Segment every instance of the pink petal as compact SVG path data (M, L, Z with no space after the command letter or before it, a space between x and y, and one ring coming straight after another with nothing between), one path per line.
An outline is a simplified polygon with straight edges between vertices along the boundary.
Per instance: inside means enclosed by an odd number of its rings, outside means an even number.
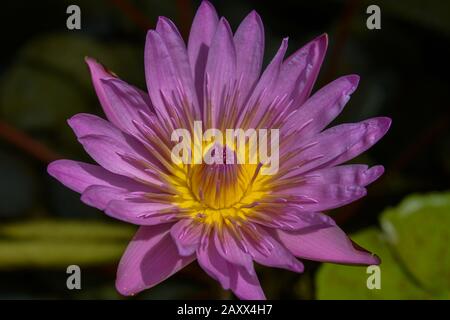
M161 38L165 44L170 55L179 80L187 99L189 110L195 117L196 119L200 119L200 113L198 101L193 78L185 44L178 30L172 21L164 17L160 17L157 24L156 31L160 34Z
M149 188L142 184L136 182L129 178L112 173L99 166L70 160L57 160L48 165L47 170L49 174L67 187L82 194L89 186L96 185L112 187L123 189L130 191L141 191L150 190Z
M367 252L357 249L343 231L337 226L332 226L327 228L319 228L312 230L285 231L281 230L277 230L276 232L282 244L292 252L297 257L310 260L348 264L361 264L366 265L379 264L380 260L375 256Z
M236 49L237 61L237 78L240 84L239 87L240 95L238 104L242 105L253 88L260 76L264 53L264 27L260 17L255 11L252 11L241 23L234 36L234 41Z
M302 263L295 258L282 244L271 235L272 231L267 230L264 228L259 226L255 226L255 234L257 234L259 239L255 239L246 233L245 242L252 257L257 263L267 266L282 268L296 272L303 272L304 268Z
M219 128L221 120L225 114L224 105L224 93L231 89L235 85L236 77L236 53L232 36L231 28L226 20L223 17L219 22L218 26L210 47L205 72L206 72L205 87L206 96L204 102L204 121L210 118L213 122L209 125L213 128Z
M109 216L123 221L138 225L153 225L175 221L177 214L177 207L171 204L152 202L151 200L143 199L137 199L129 198L125 196L121 199L118 197L109 201L104 209L105 213ZM92 196L97 197L94 193ZM82 197L86 197L84 193Z
M367 150L375 144L386 134L390 127L392 120L386 117L377 117L379 118L374 118L363 121L366 126L366 131L363 138L361 139L339 157L334 160L330 165L337 165L345 162L354 158Z
M328 38L326 34L323 34L309 43L286 59L282 66L282 70L280 74L280 79L284 79L283 84L287 89L290 83L286 83L286 80L291 81L292 77L297 78L291 83L295 83L291 96L294 100L293 107L300 107L309 96L316 80L326 52L328 43Z
M117 273L116 286L117 290L123 295L129 296L154 286L163 281L181 269L188 264L195 260L195 256L183 257L179 255L176 247L169 233L171 224L162 224L164 225L140 227L133 239L128 246L119 264Z
M179 90L183 90L174 62L166 45L160 34L154 30L150 30L147 34L144 57L145 72L147 88L156 113L161 120L166 122L171 125L174 112L179 115L183 115L180 104L176 98L181 99L180 95L178 94Z
M263 291L261 287L257 276L255 272L250 272L245 268L237 265L229 264L230 282L230 288L239 299L250 300L265 300L266 298Z
M259 281L252 265L250 269L227 262L219 252L215 243L213 234L211 233L202 238L201 244L197 250L197 257L199 264L211 277L220 282L222 286L225 290L230 289L241 299L265 299L264 294L260 286Z
M239 265L247 269L249 273L253 268L253 262L251 257L246 248L242 247L241 240L236 238L226 226L220 230L216 230L214 233L214 238L215 246L220 255L227 261L233 264Z
M150 107L151 103L147 94L127 84L120 79L112 78L101 80L99 86L103 86L103 91L105 94L105 99L108 103L111 111L115 112L115 120L113 123L121 130L130 134L135 134L137 131L132 121L144 122L140 113L151 114Z
M344 165L328 168L326 168L311 172L304 176L308 183L319 184L336 184L350 186L366 186L378 179L383 174L384 170L383 166L379 165L370 168L366 165L350 164L352 165Z
M163 182L133 164L126 160L123 156L127 154L125 145L108 136L94 135L89 135L78 139L83 146L86 152L99 164L106 169L114 173L157 186L162 186Z
M196 251L197 259L199 264L206 273L214 279L220 282L221 286L226 290L230 288L230 273L229 268L230 264L220 255L214 243L214 239L211 233L203 236L200 244Z
M106 186L96 185L92 185L87 188L83 193L81 197L81 201L86 204L90 206L94 207L100 210L103 210L107 207L108 203L114 200L124 200L128 195L130 193L122 189Z
M296 187L290 188L286 190L283 190L283 193L306 197L314 201L315 203L309 203L301 204L302 210L307 211L313 211L315 212L329 210L340 207L355 201L365 196L368 193L364 187L332 184L310 184L306 183L304 184L300 184Z
M335 222L329 217L321 213L303 211L298 205L293 205L293 203L286 203L285 207L274 215L269 215L268 219L263 219L260 214L249 217L250 220L258 225L272 229L291 230L302 230L304 231L327 227L335 225Z
M124 159L123 155L130 155L137 159L148 160L151 158L149 152L136 140L132 137L123 133L108 122L98 117L87 114L77 114L67 121L72 128L88 154L98 163L103 167L111 172L148 182L157 185L162 185L161 181L149 175L149 173L135 166Z
M195 16L192 24L188 42L188 53L190 65L195 84L197 95L200 105L203 105L203 92L205 69L210 45L216 31L218 20L217 12L209 1L202 1L202 2Z
M252 119L248 126L250 128L255 128L259 121L266 112L271 103L273 103L274 97L278 94L274 91L277 81L288 45L288 41L286 37L282 42L280 47L276 54L261 76L253 91L241 113L241 117L237 127L239 127L242 121L242 118L248 113L252 114Z
M200 242L203 230L204 224L194 222L192 219L182 219L173 225L171 229L171 234L181 256L187 256L193 254L197 249Z
M295 113L291 115L281 129L282 135L287 135L296 130L302 130L299 134L304 139L311 137L321 131L339 115L343 108L350 98L350 96L356 89L359 81L359 77L355 75L351 75L342 77L332 82L321 89L305 102L301 107L297 109Z
M144 92L126 83L110 73L100 64L92 58L87 57L85 60L88 65L90 71L93 84L101 105L108 120L120 128L123 129L128 127L122 118L123 113L132 113L134 110L124 110L128 106L122 106L112 105L107 93L105 92L102 80L109 80L114 79L121 83L121 89L124 91L132 91L144 98L148 102L147 93ZM146 106L142 105L141 108L146 112L150 112L151 108L149 103Z
M359 123L339 125L328 129L316 136L306 141L298 142L298 146L289 150L282 150L281 155L285 152L292 152L293 156L289 159L281 163L286 168L295 168L282 178L294 177L312 170L322 168L326 166L332 166L340 164L357 156L372 146L387 132L390 123L390 119L381 117L366 120Z

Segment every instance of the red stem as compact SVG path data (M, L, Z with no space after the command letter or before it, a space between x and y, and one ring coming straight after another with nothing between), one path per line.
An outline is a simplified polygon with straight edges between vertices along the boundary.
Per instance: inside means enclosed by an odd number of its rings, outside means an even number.
M13 145L30 155L39 160L46 163L62 158L61 156L40 142L36 140L27 134L23 132L0 120L0 138Z

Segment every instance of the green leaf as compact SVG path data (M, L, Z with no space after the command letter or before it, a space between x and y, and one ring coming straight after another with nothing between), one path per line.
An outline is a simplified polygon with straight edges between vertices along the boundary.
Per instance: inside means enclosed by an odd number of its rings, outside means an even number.
M316 276L316 290L318 299L448 299L450 290L450 259L448 252L450 216L450 193L438 193L425 195L413 195L405 199L399 206L385 210L381 216L382 230L371 228L362 231L351 237L354 241L370 251L379 255L382 261L380 266L381 274L381 289L368 289L366 284L370 274L366 274L366 267L350 266L327 264L322 265Z
M91 266L117 262L134 233L134 228L128 225L120 225L96 221L82 221L63 219L59 220L38 220L19 223L5 224L0 226L0 269L44 267L57 268L75 264L82 266Z
M356 234L351 237L354 241L371 252L375 252L382 260L380 267L381 275L381 289L374 289L370 290L367 286L367 279L371 275L367 273L367 267L363 266L352 266L329 264L322 265L316 276L316 293L318 299L423 299L429 296L413 284L404 273L391 254L389 249L381 233L375 228L370 228Z
M418 282L423 287L437 295L450 291L450 256L448 246L450 242L450 193L437 193L425 195L414 195L407 197L398 207L384 211L381 220L381 224L389 242L395 253L411 274Z

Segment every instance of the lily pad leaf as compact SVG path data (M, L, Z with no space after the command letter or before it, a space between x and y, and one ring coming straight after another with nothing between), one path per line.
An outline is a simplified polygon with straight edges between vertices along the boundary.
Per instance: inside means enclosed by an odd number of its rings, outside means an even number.
M372 273L367 273L366 267L356 267L327 264L322 265L316 276L316 290L318 299L448 299L450 295L450 256L448 252L448 245L450 238L450 193L434 193L423 195L411 195L404 200L396 207L385 210L381 215L380 223L383 228L370 228L362 231L352 236L355 241L364 247L380 256L382 263L380 267L380 289L370 289L367 283Z

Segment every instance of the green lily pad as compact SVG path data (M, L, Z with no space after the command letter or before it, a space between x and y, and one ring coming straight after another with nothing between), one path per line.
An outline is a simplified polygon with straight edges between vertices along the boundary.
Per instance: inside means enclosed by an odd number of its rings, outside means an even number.
M3 224L0 228L0 269L27 268L39 267L44 268L59 268L74 264L82 266L88 266L117 263L120 257L133 235L135 228L126 224L120 225L97 221L88 221L61 219L59 220L38 220L19 223Z
M320 269L316 277L316 293L318 299L420 299L427 298L428 295L412 283L404 273L391 254L390 250L382 234L375 228L370 228L352 236L351 237L354 241L370 251L375 253L381 258L382 262L380 266L381 282L381 289L369 289L367 285L368 278L371 274L367 272L367 267L363 266L352 266L328 264L324 264Z
M381 216L382 231L377 228L369 228L351 236L352 239L366 249L379 255L382 261L380 267L381 285L380 289L369 289L367 285L368 279L371 275L364 266L350 266L327 264L321 266L316 276L316 293L318 299L448 299L450 290L450 267L448 251L450 218L450 193L438 193L426 195L413 195L405 199L399 206L385 210Z
M381 224L389 242L395 253L411 274L419 283L423 287L437 295L450 291L450 256L448 247L450 242L450 194L437 194L422 195L412 195L405 199L398 207L386 210L381 217Z

